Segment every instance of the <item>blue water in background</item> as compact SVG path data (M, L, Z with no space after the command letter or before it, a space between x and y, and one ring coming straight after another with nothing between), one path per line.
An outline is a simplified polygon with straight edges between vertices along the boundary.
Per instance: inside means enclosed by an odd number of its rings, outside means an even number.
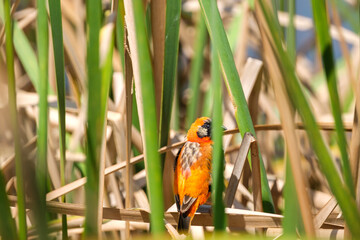
M312 12L312 8L310 0L297 0L296 3L296 15L298 15L306 17L313 19ZM297 50L306 42L310 39L316 37L314 36L315 34L314 29L310 29L312 30L304 31L296 31L296 46ZM335 60L339 60L342 56L342 55L339 42L337 40L333 40L332 42L333 46L333 51L335 59ZM306 52L306 56L313 64L315 61L315 50L313 47L310 51ZM256 58L261 60L261 56L259 56L257 51L253 51L255 50L250 48L248 50L248 56ZM345 22L342 18L342 26L347 29L352 30L349 23ZM350 44L348 44L348 48L350 52L353 46ZM285 32L285 39L286 37L286 30Z

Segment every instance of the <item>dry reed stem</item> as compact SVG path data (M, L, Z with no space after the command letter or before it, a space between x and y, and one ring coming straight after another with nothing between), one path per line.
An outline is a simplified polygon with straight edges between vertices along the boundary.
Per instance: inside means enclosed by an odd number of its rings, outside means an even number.
M225 210L229 223L229 227L243 228L246 227L255 228L280 228L283 217L281 215L265 213L247 210L226 208ZM119 220L123 221L140 222L149 223L150 219L150 214L148 211L141 209L123 209L103 207L103 219ZM51 201L47 201L47 210L54 213L78 216L84 216L86 207L82 204L64 203ZM209 211L210 209L203 205L199 210L203 212L197 212L193 220L192 225L197 226L212 226L213 222L211 213ZM165 220L170 224L174 226L177 225L178 217L179 212L171 207L171 210L165 213ZM17 196L8 195L9 201L12 206L16 203ZM32 203L27 201L27 207L32 207Z
M162 102L163 81L164 63L165 38L166 0L150 0L151 14L151 26L153 45L153 60L154 80L155 94L158 126L159 127Z
M314 224L316 229L322 228L321 227L332 212L335 208L337 205L336 199L333 196L325 205L317 214L314 219Z
M242 174L246 159L247 159L248 151L250 150L250 146L252 141L252 137L250 133L245 133L244 137L240 146L239 152L232 171L227 189L226 190L224 199L225 207L226 207L230 208L233 204L234 199L236 191L237 190L241 175Z
M295 128L293 120L294 112L291 106L289 97L286 93L285 87L280 80L285 81L282 76L281 71L278 65L278 61L272 47L275 46L269 36L269 30L266 23L264 25L265 19L258 2L256 2L255 12L258 22L262 38L264 49L264 57L267 64L267 69L270 74L270 78L273 84L273 89L275 93L275 98L279 109L281 122L283 126L285 138L290 159L292 173L294 178L295 188L306 233L307 237L312 238L316 236L311 211L311 207L308 195L306 191L306 185L303 173L302 172L299 144L295 132Z
M262 212L263 210L262 200L261 183L260 164L260 160L258 150L258 145L256 139L252 136L250 148L251 152L252 172L253 195L254 210Z

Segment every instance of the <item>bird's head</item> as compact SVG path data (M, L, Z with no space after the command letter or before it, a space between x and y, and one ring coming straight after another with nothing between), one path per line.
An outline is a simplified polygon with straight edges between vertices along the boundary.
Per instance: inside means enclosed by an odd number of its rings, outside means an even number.
M187 140L189 141L202 143L200 142L210 142L211 140L211 119L207 117L203 117L199 118L193 123L188 131L187 136Z

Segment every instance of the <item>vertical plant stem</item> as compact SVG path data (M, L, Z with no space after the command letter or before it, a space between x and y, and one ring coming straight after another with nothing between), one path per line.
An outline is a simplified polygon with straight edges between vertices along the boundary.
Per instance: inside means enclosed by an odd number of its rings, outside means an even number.
M51 30L53 42L54 55L56 76L57 90L57 95L59 123L60 159L60 177L61 185L63 186L66 184L65 179L65 164L66 158L65 151L66 153L65 134L65 84L64 61L64 53L62 28L61 9L61 5L60 0L49 0L50 19L51 25ZM62 239L68 239L67 228L67 218L64 213L62 216ZM61 201L65 203L66 201L66 195L61 196Z
M164 60L165 38L165 28L166 22L165 24L166 10L166 0L153 0L150 2L151 18L151 27L154 51L153 52L153 57L154 79L155 93L157 116L158 122L160 123L161 102L162 96L164 65Z
M38 192L39 196L38 211L36 211L38 225L39 239L47 239L47 219L46 200L47 178L47 139L48 117L48 101L47 101L48 85L48 26L46 4L46 0L37 0L37 43L39 67L39 118L37 148L38 150L36 172Z
M124 1L120 0L118 2L118 9L116 21L116 33L117 47L121 60L122 68L125 84L126 111L126 119L125 117L126 130L125 134L126 140L126 163L125 186L126 193L125 204L125 208L132 208L132 203L131 198L133 194L131 187L131 174L132 168L130 165L131 152L132 118L133 99L132 90L133 85L132 83L133 79L133 75L130 54L129 56L129 52L126 34L125 22ZM130 238L130 222L126 220L125 231L125 238L128 239Z
M129 53L125 23L124 0L119 0L118 7L117 17L116 22L116 35L117 45L119 53L121 60L122 68L125 84L126 111L126 119L125 117L126 130L125 134L126 140L126 164L125 187L126 192L125 205L126 208L132 208L132 203L131 199L133 195L133 192L131 188L131 176L132 167L130 164L131 152L132 120L133 98L132 90L133 88L133 72L131 63L131 59ZM126 239L130 239L130 222L126 221L125 230L125 235Z
M274 93L278 106L280 110L280 116L283 127L285 138L287 144L287 148L289 156L292 176L294 179L296 194L299 201L300 210L301 214L303 220L306 233L309 238L315 237L315 233L313 221L311 211L311 207L309 199L306 190L305 180L303 177L302 171L300 163L301 163L299 144L296 138L295 127L293 122L294 114L293 109L290 108L290 100L286 94L286 90L279 80L281 76L280 72L276 66L269 65L271 78L274 86ZM269 58L271 52L269 44L264 44L267 49L265 58ZM273 57L268 63L271 61L276 62L276 59Z
M164 224L163 220L164 214L163 202L162 179L160 157L157 150L159 141L156 115L153 76L148 39L146 33L146 26L143 2L140 0L124 0L126 19L126 24L128 28L129 36L128 34L135 83L137 104L139 112L139 117L144 147L145 161L147 181L147 188L150 201L151 215L150 217L152 233L158 234L164 231Z
M101 117L101 94L102 84L100 80L101 78L99 49L99 38L101 23L101 12L102 6L100 0L95 1L86 1L87 43L87 54L86 59L87 67L88 89L88 102L87 123L87 127L86 131L87 135L87 151L86 166L87 182L85 187L86 197L86 202L87 210L85 216L85 238L94 237L94 238L98 237L98 217L99 180L100 158L102 140L104 124Z
M214 89L214 101L213 124L212 126L213 130L213 135L212 137L214 142L213 151L213 163L212 174L213 188L212 195L213 203L214 223L215 231L225 231L226 226L226 222L225 207L223 199L224 183L224 178L223 174L224 170L224 157L222 139L223 132L222 125L222 87L221 78L219 77L213 80L215 81L214 85L218 87ZM219 63L217 51L213 47L211 54L211 68L219 68Z
M190 92L190 96L189 101L187 108L186 126L187 130L195 120L197 116L197 112L199 97L200 93L199 92L203 66L204 60L203 52L206 44L207 32L206 26L202 14L199 17L196 29L196 37L194 49L194 55L191 63L191 67L189 81L190 89L189 87Z
M25 208L25 204L24 185L23 176L22 159L21 152L20 137L16 99L16 88L14 66L14 57L13 34L13 22L10 15L10 0L5 0L4 3L5 27L6 39L6 59L7 63L8 83L8 89L9 103L11 122L12 131L14 139L15 149L15 164L17 191L17 202L19 226L19 239L24 240L27 238L26 215ZM6 204L2 201L2 205L6 208ZM15 231L10 228L5 231ZM6 214L6 209L3 214ZM9 221L8 224L12 224ZM2 178L2 173L0 177Z
M100 110L99 116L91 116L98 118L98 123L96 131L99 138L98 143L101 147L99 155L99 166L98 170L99 178L97 179L98 191L97 202L98 200L97 211L97 218L98 238L101 238L102 234L103 212L103 203L105 180L105 172L104 174L105 167L106 145L107 144L106 137L107 113L107 105L109 96L109 92L113 73L112 62L113 57L114 35L115 15L111 13L106 20L106 25L101 29L100 34L100 64L101 75L100 88L100 101L101 102L97 103Z
M332 40L330 35L329 30L328 18L326 8L326 4L324 0L312 0L313 13L315 26L317 43L320 50L321 55L327 81L328 89L330 97L332 113L335 120L336 131L337 137L337 141L341 153L342 167L342 171L344 178L346 184L349 189L350 193L355 197L354 185L352 179L350 165L347 150L347 142L344 130L342 119L342 114L339 97L337 89L336 70L334 62L333 52L332 47Z

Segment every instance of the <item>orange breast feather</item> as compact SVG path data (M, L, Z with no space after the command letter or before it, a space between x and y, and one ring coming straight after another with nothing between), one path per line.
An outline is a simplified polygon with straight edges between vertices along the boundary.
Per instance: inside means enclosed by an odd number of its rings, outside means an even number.
M186 148L190 147L185 144L180 153L178 158L176 167L175 171L174 192L179 195L179 201L180 207L183 203L185 195L196 199L192 206L189 210L189 216L193 216L197 209L199 205L204 204L210 195L209 190L210 177L211 169L212 142L208 143L203 143L199 144L199 152L197 155L196 159L190 160L191 166L183 161L188 160Z

